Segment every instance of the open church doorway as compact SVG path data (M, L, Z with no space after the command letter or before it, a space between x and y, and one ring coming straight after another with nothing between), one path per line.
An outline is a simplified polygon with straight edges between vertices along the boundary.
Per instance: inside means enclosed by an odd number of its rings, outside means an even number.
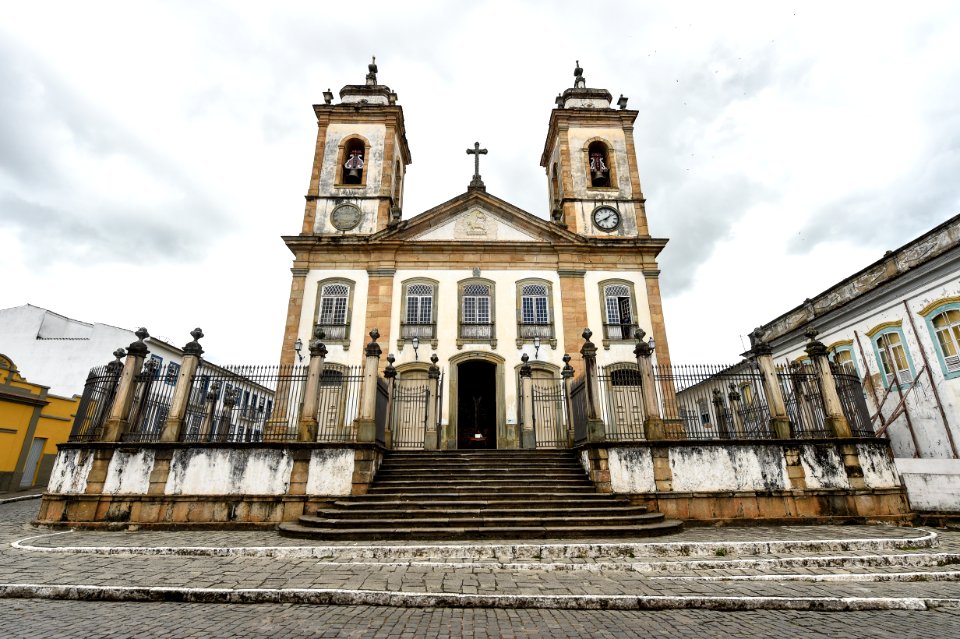
M457 449L497 449L497 391L496 376L497 366L493 362L481 360L468 360L457 365Z

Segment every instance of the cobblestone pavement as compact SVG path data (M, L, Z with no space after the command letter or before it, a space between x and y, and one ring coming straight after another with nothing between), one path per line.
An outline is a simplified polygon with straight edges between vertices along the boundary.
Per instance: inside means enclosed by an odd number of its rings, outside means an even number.
M7 639L110 638L154 636L175 639L237 637L284 639L290 637L333 637L436 638L457 637L521 639L539 637L559 639L578 637L618 638L641 637L672 637L698 639L713 637L787 637L798 639L824 636L855 639L872 638L952 637L960 628L960 610L823 613L787 611L716 612L695 610L673 611L597 611L395 608L364 606L226 605L166 603L115 603L18 600L0 602L0 635Z
M269 546L292 550L310 544L280 537L270 531L105 532L83 531L55 535L28 525L40 503L30 501L0 504L0 584L84 585L105 588L175 587L186 588L251 589L258 593L303 589L332 589L369 595L396 593L421 597L421 603L400 602L401 607L204 603L69 601L0 598L0 637L97 636L365 636L559 636L811 636L824 632L832 636L960 636L960 532L938 531L934 540L927 530L884 526L778 527L734 529L699 528L652 541L661 550L645 555L643 545L613 544L617 552L596 554L597 546L584 545L583 556L563 556L559 550L506 558L483 552L490 544L473 547L438 544L416 560L370 554L358 544L328 545L318 551L337 555L220 556L205 554L144 555L137 548ZM757 601L761 598L862 598L869 601L890 599L929 609L833 613L766 610L715 612L708 610L567 610L542 608L584 607L575 597L728 598ZM469 597L526 596L526 609L511 609L509 605ZM804 542L773 552L741 543L784 540ZM424 594L447 594L451 608L436 608ZM11 542L33 536L28 544L67 552L18 549ZM386 601L363 597L347 604ZM418 550L417 544L399 544L400 549ZM121 547L117 554L109 554L106 547Z

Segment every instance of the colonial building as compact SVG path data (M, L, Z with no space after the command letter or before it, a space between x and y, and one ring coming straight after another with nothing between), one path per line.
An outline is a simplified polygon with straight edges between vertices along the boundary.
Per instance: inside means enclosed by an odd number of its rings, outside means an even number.
M395 354L399 378L425 376L433 353L445 375L439 448L485 447L514 448L522 446L518 429L518 372L523 354L529 355L534 377L559 379L563 353L579 353L585 326L598 329L599 365L635 367L635 333L640 327L655 339L657 362L669 364L669 349L661 306L657 257L667 241L650 235L636 159L633 124L637 114L622 96L615 109L608 90L587 88L581 67L575 70L574 86L561 93L548 122L541 162L546 174L550 205L535 216L488 192L479 172L481 145L466 149L474 157L475 173L465 193L412 217L403 213L405 168L413 161L405 133L403 111L390 87L378 83L376 65L371 63L365 84L344 86L337 104L327 92L326 103L314 106L319 129L301 233L283 238L294 255L293 277L281 362L294 364L296 344L311 341L315 326L324 330L328 371L361 363L366 333L377 327L384 350Z

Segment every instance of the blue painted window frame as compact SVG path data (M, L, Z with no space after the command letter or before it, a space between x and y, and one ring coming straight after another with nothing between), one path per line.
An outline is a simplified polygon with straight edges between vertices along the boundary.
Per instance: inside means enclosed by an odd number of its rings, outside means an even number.
M829 359L835 363L835 356L841 352L849 352L853 363L855 371L858 377L862 377L862 373L860 369L858 361L852 345L848 344L838 346L831 350Z
M956 310L960 311L960 302L945 302L926 313L923 317L930 334L931 340L943 373L944 377L948 379L960 378L960 370L949 372L945 359L933 322L934 318L943 313L950 310Z
M900 344L903 349L907 363L911 380L916 376L916 371L905 336L901 326L894 326L883 329L871 337L871 342L875 356L879 371L884 378L883 381L884 388L888 387L887 373L884 367L879 348L879 341L885 335L895 333L899 336ZM895 387L902 388L908 388L912 385L909 382L901 383L898 378ZM895 377L898 371L894 371Z

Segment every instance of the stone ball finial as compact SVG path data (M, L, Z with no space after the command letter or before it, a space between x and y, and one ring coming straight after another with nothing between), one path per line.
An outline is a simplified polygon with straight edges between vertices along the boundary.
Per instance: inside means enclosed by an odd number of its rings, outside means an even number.
M141 357L145 357L149 352L149 351L144 341L150 335L145 327L141 327L134 333L138 339L127 347L128 354Z
M126 350L122 348L118 348L112 353L114 357L115 357L117 361L121 360L126 354Z
M588 328L585 328L582 333L583 340L584 339L588 341L589 341L594 333Z
M820 331L813 327L809 327L804 333L805 337L806 337L811 341L815 341Z
M568 365L572 358L571 357L568 353L563 353L565 354L561 358L565 365Z
M145 327L139 327L135 334L140 341L145 340L149 335L148 331Z
M529 360L529 356L525 353L523 353L520 359L525 365Z
M388 354L387 359L388 364L392 366L396 360L395 356L391 353L392 354Z
M639 327L635 333L635 338L638 342L642 341L645 336L646 336L646 332L641 328L640 329Z
M193 337L193 340L184 346L183 349L185 355L193 355L198 357L203 354L203 350L198 340L204 337L204 333L200 327L197 327L190 332L191 337Z
M379 329L375 327L369 333L369 337L370 335L372 342L376 342L380 335Z
M433 353L430 358L430 360L433 365L437 365L437 363L439 360L439 358L436 353Z
M200 339L204 337L204 333L200 327L197 327L190 332L190 336L191 335L195 341Z

